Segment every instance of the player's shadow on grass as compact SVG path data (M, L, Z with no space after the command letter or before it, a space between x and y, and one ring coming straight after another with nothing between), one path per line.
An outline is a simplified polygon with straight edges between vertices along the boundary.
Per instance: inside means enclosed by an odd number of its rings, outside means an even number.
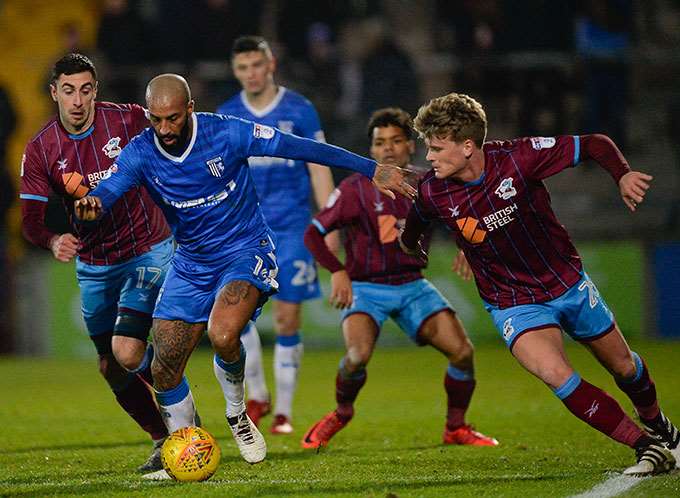
M137 442L115 442L94 444L88 443L78 443L54 445L37 446L5 451L7 455L17 454L22 454L40 451L52 451L75 450L86 450L90 449L94 450L98 449L121 448L139 446L150 447L149 441L139 441Z

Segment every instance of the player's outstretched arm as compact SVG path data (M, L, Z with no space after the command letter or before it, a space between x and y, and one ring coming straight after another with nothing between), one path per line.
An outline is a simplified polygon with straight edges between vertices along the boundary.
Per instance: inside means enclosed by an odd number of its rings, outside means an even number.
M103 207L101 199L96 196L89 195L80 199L79 199L74 202L74 206L75 216L81 221L95 221L100 218L103 213Z
M602 134L593 134L579 136L581 151L581 159L592 159L610 174L617 184L624 202L632 212L636 211L637 207L644 199L646 193L649 188L649 184L653 177L642 172L632 171L620 150L610 138Z
M649 188L653 176L637 171L630 171L622 176L619 182L619 187L621 196L624 202L632 212L636 211L638 205L643 202L646 193Z
M372 180L377 189L394 200L395 198L394 192L398 193L408 198L414 199L417 195L417 191L413 186L408 183L408 177L415 174L410 170L392 165L382 164L377 164Z

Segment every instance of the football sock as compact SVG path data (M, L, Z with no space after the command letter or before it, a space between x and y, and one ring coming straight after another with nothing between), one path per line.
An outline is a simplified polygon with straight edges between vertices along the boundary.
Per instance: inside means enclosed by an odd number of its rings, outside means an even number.
M626 379L619 378L615 379L618 386L632 401L638 414L643 421L651 421L655 419L660 415L660 411L657 399L655 384L650 377L647 366L637 353L633 352L632 355L635 362L636 372L633 377Z
M147 346L144 356L140 364L135 369L130 371L130 372L139 376L146 383L150 386L153 386L153 380L151 372L151 364L154 357L154 350L153 346L150 342Z
M363 367L356 372L350 373L346 371L343 358L340 363L336 379L336 395L337 407L336 411L340 419L345 422L349 420L353 417L354 411L353 405L361 389L365 384L367 377L367 371Z
M238 415L245 410L244 397L245 388L244 377L246 358L246 352L242 343L240 345L240 355L238 360L234 362L226 362L215 353L213 365L214 367L214 373L222 389L226 404L226 413L227 417L233 417Z
M465 424L465 414L469 406L476 384L473 370L462 370L450 364L447 369L445 376L444 383L445 390L447 394L447 416L446 425L447 429L452 430Z
M191 426L196 426L196 412L193 397L188 384L186 377L183 377L181 381L176 387L166 391L155 391L160 411L168 431L171 433L181 428Z
M554 391L568 409L577 417L597 430L617 441L634 448L643 443L649 436L639 427L633 421L622 409L616 400L600 389L581 379L577 373L573 373L565 383Z
M300 334L297 333L291 336L277 336L274 352L274 370L276 386L276 398L274 415L283 415L290 418L292 411L292 402L297 383L297 378L303 351L303 344L301 343Z
M269 395L265 379L262 357L262 347L258 331L253 323L249 323L243 331L241 335L241 341L246 351L245 374L245 380L249 399L260 401L269 401Z
M129 382L123 387L113 391L118 403L137 423L143 430L150 434L152 439L159 439L167 436L167 431L161 415L150 390L143 381L133 374L129 374Z

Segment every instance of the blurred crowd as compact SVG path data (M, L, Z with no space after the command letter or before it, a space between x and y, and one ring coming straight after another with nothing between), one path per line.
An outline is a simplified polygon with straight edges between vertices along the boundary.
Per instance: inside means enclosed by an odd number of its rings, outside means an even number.
M676 91L680 66L680 0L584 0L562 1L522 0L220 0L101 0L94 12L95 43L86 41L79 23L66 23L61 27L60 52L80 51L92 57L100 71L100 100L143 102L144 86L152 75L169 70L187 75L194 91L198 110L209 111L240 89L231 72L228 53L235 38L244 34L259 34L271 41L278 62L277 81L307 96L317 106L328 140L361 153L367 149L364 127L368 115L376 108L396 105L414 113L425 100L454 90L470 94L482 101L493 118L489 138L598 132L608 134L640 168L661 176L658 210L639 226L663 230L661 238L680 233L680 186L680 148L677 141L680 119L680 97ZM6 279L6 212L15 194L17 175L15 158L8 164L6 145L16 126L16 103L0 88L0 276ZM607 234L596 230L621 224L589 224L587 219L571 232L592 237ZM579 207L606 208L616 198L609 193L603 202L584 197L578 199ZM7 302L2 293L7 287L0 286L0 302ZM0 327L7 323L0 308ZM638 234L633 226L623 236ZM572 196L564 204L577 205ZM578 217L586 212L573 209Z

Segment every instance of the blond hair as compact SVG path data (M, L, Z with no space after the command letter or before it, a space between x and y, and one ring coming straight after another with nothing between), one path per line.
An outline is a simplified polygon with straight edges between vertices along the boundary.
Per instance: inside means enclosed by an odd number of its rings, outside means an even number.
M421 106L414 121L414 127L421 137L428 139L434 137L444 139L449 138L458 143L470 138L479 148L483 145L487 131L487 122L486 115L481 104L468 95L455 93L433 99L425 105Z

